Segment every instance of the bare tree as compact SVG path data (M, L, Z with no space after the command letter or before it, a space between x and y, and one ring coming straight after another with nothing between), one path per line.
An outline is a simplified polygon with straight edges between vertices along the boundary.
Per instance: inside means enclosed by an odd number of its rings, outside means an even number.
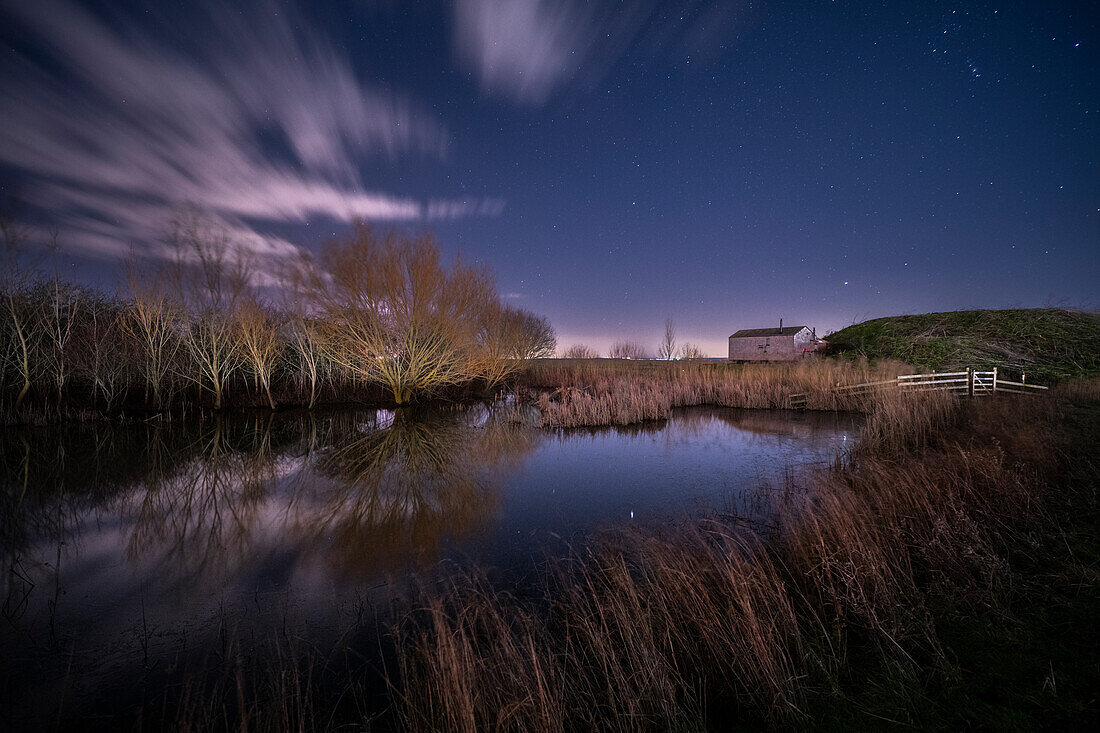
M545 318L526 311L521 311L523 318L523 339L520 351L522 359L552 358L557 347L557 339L555 331L549 321Z
M282 352L282 346L278 337L278 323L273 312L264 306L255 298L245 298L237 308L237 333L243 363L247 371L255 380L257 388L262 389L271 409L275 410L275 402L271 393L271 384L272 376Z
M215 410L221 409L229 379L240 363L240 345L235 332L237 324L236 311L247 284L247 262L240 249L232 240L224 225L195 208L186 208L173 219L170 240L175 249L174 277L178 299L186 308L190 321L182 331L182 341L193 362L184 375L212 394Z
M51 247L54 257L54 267L53 278L48 283L38 302L43 311L42 318L46 324L45 332L47 345L45 361L49 373L59 409L63 400L63 389L70 375L71 365L70 343L72 339L74 325L78 319L82 300L82 294L79 288L62 280L57 265L57 235L56 231L51 234Z
M77 326L75 338L74 373L90 382L92 403L97 403L101 398L107 412L112 409L116 401L125 394L131 377L131 363L134 359L133 341L127 337L123 324L128 320L125 304L97 293L89 292L84 295L83 317Z
M666 318L664 336L661 344L658 349L658 358L665 360L670 360L674 358L676 353L676 331L674 321L670 318Z
M679 359L690 360L695 360L703 358L705 357L702 351L696 344L689 342L685 342L679 347L677 354Z
M32 275L16 253L26 236L16 219L0 211L0 244L4 245L0 273L0 392L9 415L33 400L60 407L73 397L110 412L128 392L144 388L146 404L171 405L187 380L197 386L184 394L221 410L231 385L254 386L273 409L275 386L294 380L312 409L327 380L352 392L368 384L387 388L399 404L449 385L481 380L491 387L501 383L528 359L553 355L558 342L548 320L501 302L488 271L460 263L445 266L432 236L409 237L358 226L350 238L330 244L316 261L307 255L299 278L288 272L291 306L279 311L261 302L249 287L246 260L223 222L189 207L172 219L169 240L175 255L172 263L140 272L132 255L125 268L128 297L111 296L64 281L55 266L52 278Z
M610 358L621 359L631 359L633 360L649 358L644 346L635 342L623 341L619 341L612 345L608 355Z
M130 298L130 307L121 320L121 328L138 345L146 392L144 400L148 402L150 389L154 403L158 408L164 406L167 400L170 374L181 346L179 325L181 314L180 305L172 296L162 275L155 273L138 274L135 258L132 254L125 267L125 275Z
M575 344L567 348L563 353L563 358L572 359L591 359L598 358L598 353L593 349L583 344Z
M309 293L312 265L308 255L303 251L301 259L287 268L284 273L284 286L283 291L287 338L290 346L290 356L296 363L295 371L299 386L304 389L308 382L308 399L307 408L312 410L316 402L323 375L322 355L320 345L321 334L315 320Z
M517 371L525 360L552 355L556 346L556 336L548 321L529 312L502 304L494 298L486 301L480 316L474 370L476 375L486 381L487 387L492 388Z
M5 364L10 364L19 384L19 391L13 405L17 410L30 391L32 381L32 354L38 334L38 326L42 324L31 311L29 294L30 274L19 263L20 250L26 238L25 229L6 205L0 215L0 242L2 246L3 268L0 274L4 280L0 285L4 301L5 323L12 337L4 340L11 344L11 348L5 350Z
M392 232L382 235L361 223L349 239L328 243L321 256L321 270L313 275L311 292L323 315L317 322L321 327L323 354L355 375L386 385L399 405L409 401L415 394L471 379L474 374L478 319L496 296L487 273L456 263L448 269L441 263L439 249L430 235L411 239Z
M518 369L523 351L523 316L521 312L503 305L494 298L483 304L482 312L478 315L478 329L476 333L476 347L472 362L472 371L475 376L485 380L487 390L492 389Z
M289 343L293 354L297 357L298 365L298 373L303 384L308 383L308 399L307 408L312 410L316 403L321 374L321 354L319 346L316 325L309 319L300 314L296 313L291 315L288 325Z

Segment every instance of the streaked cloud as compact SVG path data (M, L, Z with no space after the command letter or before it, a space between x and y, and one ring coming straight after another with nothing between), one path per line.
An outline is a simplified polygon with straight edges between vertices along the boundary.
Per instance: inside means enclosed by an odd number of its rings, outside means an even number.
M707 56L729 38L739 19L743 18L746 4L738 2L709 3L704 0L636 0L626 3L601 0L456 0L454 7L454 40L459 61L473 70L484 93L508 97L519 104L535 106L545 103L559 89L573 82L587 88L598 82L623 55L635 47L644 54L664 51L681 56Z
M173 207L185 202L202 208L231 226L260 252L274 256L291 244L256 231L265 223L305 222L314 217L331 219L414 220L436 216L491 215L500 211L501 202L421 200L377 190L359 174L364 161L394 161L406 156L442 160L448 148L448 132L436 117L401 94L363 81L341 50L288 5L259 1L243 12L230 12L214 1L188 4L184 15L137 19L108 10L97 15L67 0L0 0L0 36L21 52L6 52L0 60L0 164L16 169L26 181L22 196L34 207L47 211L62 233L62 246L111 257L134 247L154 255Z
M557 86L576 74L588 53L593 39L591 15L584 6L565 1L543 0L516 2L509 0L458 0L455 5L455 26L457 50L462 60L476 70L483 89L490 93L504 93L521 102L536 104L543 102Z
M427 203L426 215L428 219L453 219L471 216L485 216L492 217L499 216L505 208L505 203L502 199L488 198L469 200L432 200Z

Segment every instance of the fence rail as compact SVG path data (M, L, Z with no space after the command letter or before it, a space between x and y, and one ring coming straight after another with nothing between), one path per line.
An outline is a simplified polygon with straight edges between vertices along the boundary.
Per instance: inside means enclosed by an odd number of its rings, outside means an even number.
M905 391L946 391L973 396L993 395L998 392L1017 394L1038 394L1049 388L1045 386L1026 383L1024 374L1019 382L1006 380L999 377L997 368L987 371L979 371L969 367L964 371L922 374L900 375L893 379L850 385L839 385L835 390L837 394L848 396L866 394L876 390L893 388ZM796 408L805 407L809 396L806 392L790 395L791 406Z

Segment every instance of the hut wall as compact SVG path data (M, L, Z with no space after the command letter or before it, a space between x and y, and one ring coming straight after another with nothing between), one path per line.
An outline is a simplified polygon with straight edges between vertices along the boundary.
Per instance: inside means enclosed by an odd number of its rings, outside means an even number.
M803 358L805 349L811 349L813 345L813 338L809 329L802 329L796 333L771 336L729 337L729 360L734 361L789 361Z

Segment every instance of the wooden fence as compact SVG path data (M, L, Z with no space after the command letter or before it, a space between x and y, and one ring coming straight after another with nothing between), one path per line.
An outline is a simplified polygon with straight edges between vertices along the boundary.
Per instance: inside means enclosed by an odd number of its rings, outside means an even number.
M864 394L883 389L897 389L905 391L948 391L973 397L991 395L1000 392L1018 394L1039 394L1049 387L1025 383L1026 376L1022 374L1019 382L1007 380L999 377L997 367L990 371L981 371L969 368L964 371L926 374L900 375L893 379L853 385L837 386L836 394L850 396ZM799 393L790 395L791 406L797 408L806 406L808 394Z

